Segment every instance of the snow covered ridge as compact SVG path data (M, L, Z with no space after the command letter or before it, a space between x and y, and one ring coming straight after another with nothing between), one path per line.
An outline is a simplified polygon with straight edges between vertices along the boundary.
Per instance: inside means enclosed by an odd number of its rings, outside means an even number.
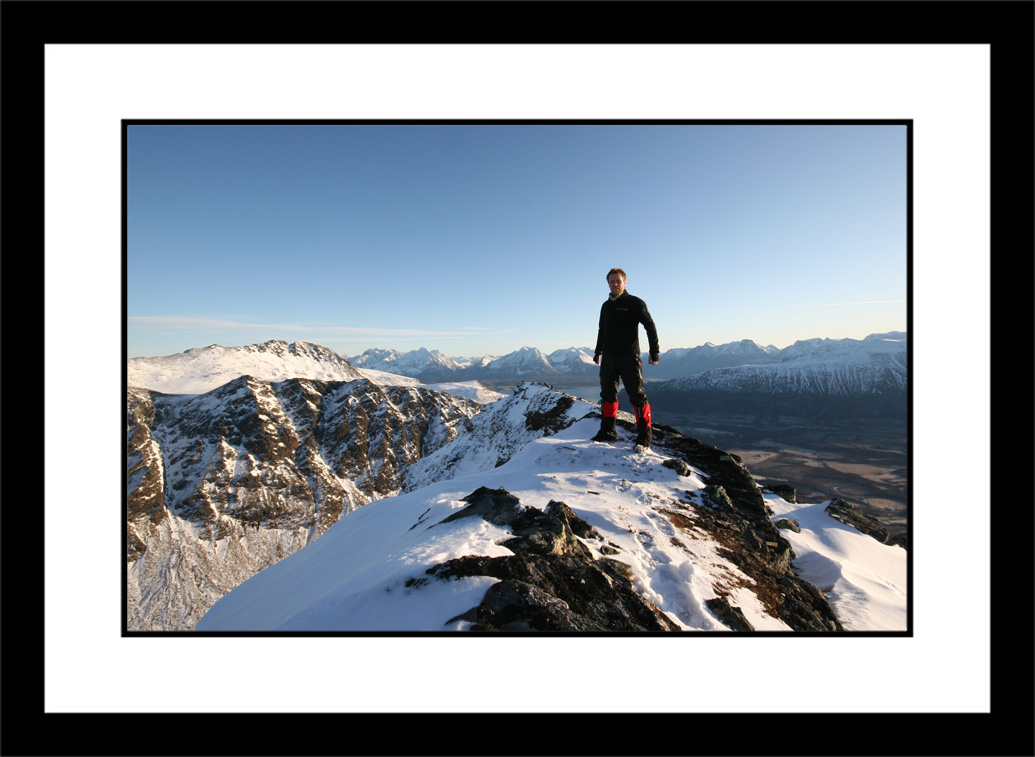
M599 422L594 406L539 385L523 385L511 400L487 406L460 435L413 469L415 488L369 504L341 519L318 540L250 578L216 602L195 627L198 632L274 631L279 632L608 632L902 632L907 630L906 550L880 542L826 513L829 503L800 504L759 489L734 457L661 426L654 449L641 454L632 450L633 423L620 418L621 441L616 446L589 441Z
M132 387L127 395L127 631L190 631L220 598L297 554L307 554L334 533L349 533L345 554L328 557L344 571L336 576L309 576L289 594L311 598L312 612L334 611L334 618L311 627L326 630L457 630L500 626L576 630L607 628L648 631L671 627L687 630L905 630L904 550L877 541L824 514L797 533L778 531L751 475L733 457L659 425L654 451L632 454L633 423L626 412L619 417L625 440L615 447L588 441L599 423L599 407L541 384L523 383L509 397L487 404L410 383L392 386L370 381L263 380L244 375L202 395L169 395ZM621 581L621 614L587 617L571 599L571 575L596 586ZM520 512L487 519L465 518L432 529L481 490L504 489L498 496L516 498ZM496 586L490 599L469 605L429 626L437 611L416 609L441 591ZM893 552L871 576L846 549L857 536ZM227 628L310 628L311 617L243 622L236 613ZM339 600L375 578L378 586L348 608L348 622L341 621ZM566 527L563 560L532 552ZM507 603L516 597L544 614L516 619ZM393 610L380 604L388 593L417 599ZM357 580L326 588L336 599L310 591L349 575ZM821 566L821 586L793 566ZM262 583L267 598L251 609L269 605L278 592ZM799 505L804 522L814 511Z
M263 344L238 347L213 346L191 349L179 354L161 357L134 358L128 360L128 385L173 394L202 394L246 374L265 381L280 381L292 378L305 378L329 381L349 381L366 377L342 356L322 346L302 341L289 344L278 339Z

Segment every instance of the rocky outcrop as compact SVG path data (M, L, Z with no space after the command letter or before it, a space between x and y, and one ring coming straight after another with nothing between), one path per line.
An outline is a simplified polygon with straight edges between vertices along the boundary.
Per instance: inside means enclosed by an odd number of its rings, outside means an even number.
M486 591L483 602L454 619L468 621L470 631L606 632L679 630L677 626L635 591L628 577L628 566L609 557L596 557L580 539L602 542L600 536L563 503L551 501L544 510L524 506L510 492L482 487L463 499L470 504L442 522L476 516L496 525L509 527L515 536L501 544L515 553L508 557L467 556L442 563L426 571L434 580L450 580L478 575L500 579Z
M863 512L859 507L840 498L831 501L826 507L826 511L831 517L852 527L884 544L892 544L908 549L908 534L902 534L892 537L885 525L878 519Z
M704 489L699 492L687 492L687 501L668 505L662 510L674 525L689 532L695 528L703 529L724 546L721 553L754 581L755 592L772 615L781 619L796 631L843 631L826 598L817 588L794 574L792 564L795 555L790 544L780 533L752 476L737 456L706 444L664 425L656 425L654 431L655 445L676 455L667 467L692 469L703 475ZM716 606L724 611L717 613L722 621L734 630L746 630L747 621L724 608L724 597L718 596Z
M481 488L466 497L467 506L442 522L474 516L511 529L514 536L501 544L515 553L505 557L468 556L436 565L427 574L439 580L486 575L500 580L487 591L482 602L455 619L469 621L471 631L673 631L679 628L633 590L623 563L608 556L620 553L561 502L551 501L544 510L523 506L509 491ZM655 440L662 439L666 450L684 456L666 467L706 473L709 479L701 495L687 491L686 502L654 506L656 510L692 538L695 531L704 531L722 546L720 553L743 572L768 612L796 631L827 632L844 630L821 591L792 572L793 550L776 528L752 478L736 457L686 437L666 427L658 427ZM720 594L706 603L719 620L734 631L754 631L738 607L731 605L727 595Z

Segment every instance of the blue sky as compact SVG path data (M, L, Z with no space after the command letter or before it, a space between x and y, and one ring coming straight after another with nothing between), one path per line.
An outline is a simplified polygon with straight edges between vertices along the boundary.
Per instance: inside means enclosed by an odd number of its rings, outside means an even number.
M628 291L645 299L658 326L662 350L747 339L780 347L811 337L854 338L907 327L907 131L904 125L463 124L133 125L127 129L127 356L165 355L211 344L244 345L273 339L314 341L349 357L372 347L439 349L452 357L503 354L528 345L545 351L594 344L600 303L607 297L606 272L615 265L628 272Z

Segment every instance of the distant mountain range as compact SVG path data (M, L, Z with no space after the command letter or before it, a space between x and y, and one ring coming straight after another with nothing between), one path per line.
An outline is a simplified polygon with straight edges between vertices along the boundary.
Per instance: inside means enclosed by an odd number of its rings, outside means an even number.
M501 381L524 380L548 380L566 376L577 377L594 375L597 367L593 362L593 350L588 348L571 348L558 350L548 355L533 347L525 347L502 356L490 355L474 358L449 358L439 351L422 348L405 353L388 349L371 349L359 355L348 358L350 363L362 369L370 369L407 376L429 382L451 380L482 380Z
M584 379L598 375L591 347L573 347L546 353L529 346L501 356L449 357L440 351L423 348L407 352L377 347L347 358L323 346L303 341L292 343L274 340L265 343L238 347L211 346L164 357L131 358L128 362L128 385L172 393L202 393L244 374L271 381L302 377L318 380L390 379L385 374L424 383L484 381L494 383L533 381L564 383L566 379ZM745 340L719 345L708 343L696 347L672 349L662 353L659 365L646 368L644 377L651 382L674 381L666 390L768 391L781 394L825 388L836 393L899 391L906 385L908 360L906 332L872 334L864 339L804 339L782 349Z
M859 387L872 381L874 370L886 369L891 372L881 378L880 382L904 383L907 361L907 336L903 331L869 335L864 340L842 339L816 339L800 340L783 349L772 346L763 347L748 339L720 345L708 343L696 347L672 349L662 353L659 365L650 367L644 376L649 380L673 380L724 369L749 367L759 376L768 373L769 366L781 366L772 372L773 382L779 383L779 375L789 371L801 376L817 370L833 371L841 376L829 385L845 381L849 374L860 371ZM451 358L436 350L420 349L404 353L385 349L373 349L347 359L354 366L407 376L425 381L464 380L506 381L515 380L562 381L567 378L595 377L599 369L593 362L593 349L586 347L573 347L545 353L533 347L524 347L507 355L476 358ZM711 374L717 386L724 382L717 374Z
M545 353L533 347L526 347L502 356L489 355L478 358L450 358L437 351L430 351L423 348L405 353L384 349L372 349L347 359L355 366L404 375L427 381L456 380L535 380L546 381L567 378L595 377L599 369L593 361L594 349L587 347L572 347ZM774 347L761 347L749 340L722 345L707 344L689 349L673 349L663 353L660 365L651 368L652 377L658 379L678 378L711 369L779 360L781 351Z
M740 351L732 349L723 354L724 359L736 360L735 355L755 356L754 360L695 372L676 379L650 383L649 398L655 410L697 414L784 415L801 417L842 419L860 417L907 420L909 399L908 344L905 332L872 335L862 340L815 339L796 342L782 351L769 348L760 355L749 344L739 343ZM720 349L699 352L693 360L699 367L707 359L719 359Z

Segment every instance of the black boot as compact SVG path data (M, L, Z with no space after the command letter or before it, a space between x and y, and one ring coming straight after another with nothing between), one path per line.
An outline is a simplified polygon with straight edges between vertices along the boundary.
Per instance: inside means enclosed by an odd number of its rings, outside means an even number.
M617 441L618 437L615 429L616 417L603 417L601 423L601 427L597 434L593 437L593 441L604 442L612 442Z

